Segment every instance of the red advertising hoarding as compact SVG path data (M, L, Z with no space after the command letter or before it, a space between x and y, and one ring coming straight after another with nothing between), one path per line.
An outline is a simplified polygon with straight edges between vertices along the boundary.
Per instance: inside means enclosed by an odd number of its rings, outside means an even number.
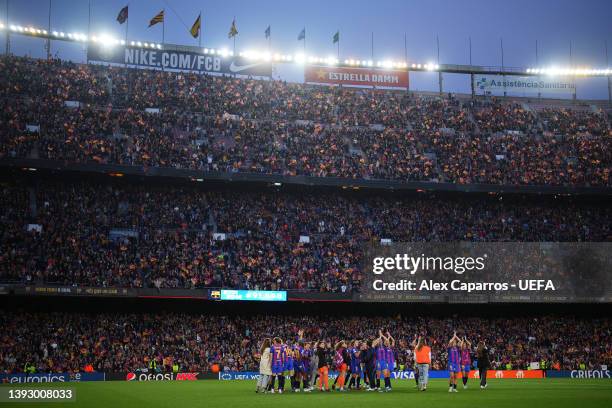
M390 69L368 68L338 67L331 66L307 65L304 71L305 83L314 83L338 85L345 85L365 87L390 88L396 88L407 89L409 85L409 78L407 70L396 70Z
M544 370L487 370L487 379L512 379L535 378L544 378ZM469 378L479 378L479 374L478 370L472 370L469 374Z

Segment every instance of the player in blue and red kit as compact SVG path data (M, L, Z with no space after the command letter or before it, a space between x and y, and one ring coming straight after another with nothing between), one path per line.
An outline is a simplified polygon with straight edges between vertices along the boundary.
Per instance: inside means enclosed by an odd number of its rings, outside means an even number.
M293 391L295 390L294 385L294 348L289 341L284 347L285 357L284 361L284 365L283 378L290 377L291 385ZM284 392L284 386L283 389Z
M382 392L380 385L380 381L383 374L388 368L387 363L386 352L384 343L385 339L382 333L382 330L379 330L379 337L373 344L375 348L376 364L376 389Z
M379 344L377 350L377 374L378 378L377 383L379 387L379 392L387 392L391 391L390 372L394 369L395 363L395 358L393 348L395 341L387 330L386 335L381 331L379 331ZM379 382L381 378L384 378L384 390L380 387Z
M302 385L304 392L310 392L311 390L309 379L310 379L312 369L311 364L311 359L313 354L310 342L306 342L300 352Z
M385 391L389 392L393 388L391 387L390 374L392 370L393 372L395 365L395 357L394 352L395 340L387 330L384 340L385 357L387 369L383 372L385 384Z
M457 392L456 384L457 376L461 371L461 366L460 347L461 341L455 332L448 344L448 369L450 378L449 383L449 392Z
M300 381L302 377L303 367L301 355L303 348L299 342L292 347L293 369L293 376L291 377L292 387L293 392L300 392Z
M272 378L269 387L270 392L274 394L274 383L277 376L278 378L279 385L278 388L278 392L281 393L283 392L285 379L284 375L286 354L284 346L281 339L277 337L273 338L273 343L270 350L272 357Z
M461 368L462 372L463 388L466 389L469 375L471 368L472 361L471 360L471 343L464 337L461 344Z
M349 381L348 388L350 390L354 384L357 390L361 389L360 385L361 381L362 368L361 367L361 345L359 340L354 340L349 350L350 358L350 372L351 377Z

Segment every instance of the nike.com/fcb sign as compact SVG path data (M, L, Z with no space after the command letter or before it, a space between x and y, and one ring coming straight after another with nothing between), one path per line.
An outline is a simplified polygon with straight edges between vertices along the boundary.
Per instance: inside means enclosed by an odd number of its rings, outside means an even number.
M130 47L105 47L89 46L88 51L88 60L109 63L151 68L209 73L231 74L262 77L271 75L272 71L271 62L254 62L241 57L223 57L216 55L208 55L188 51L158 50Z

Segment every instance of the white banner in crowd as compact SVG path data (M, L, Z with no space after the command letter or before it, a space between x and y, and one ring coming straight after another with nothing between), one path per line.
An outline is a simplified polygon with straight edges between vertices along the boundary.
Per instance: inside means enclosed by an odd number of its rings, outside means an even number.
M545 94L553 93L560 94L573 94L575 91L575 83L570 81L556 78L536 77L499 76L487 75L474 75L474 87L477 92L503 92L529 94L537 95L538 93Z

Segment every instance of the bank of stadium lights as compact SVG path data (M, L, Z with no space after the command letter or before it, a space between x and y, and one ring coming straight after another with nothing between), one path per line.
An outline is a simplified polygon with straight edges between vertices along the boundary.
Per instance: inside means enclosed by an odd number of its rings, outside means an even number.
M559 76L581 76L604 75L612 75L612 69L608 68L603 69L581 68L562 68L552 67L550 68L530 68L526 69L526 73L536 75Z
M417 63L413 63L409 66L413 69L416 70L437 71L440 69L440 65L431 63L423 64Z
M110 47L117 45L125 45L125 41L114 38L106 34L103 34L99 36L95 36L95 35L91 37L91 42L99 44L103 46ZM150 44L153 45L155 44Z
M0 30L6 29L18 33L35 36L47 36L59 39L67 39L78 42L91 42L100 44L104 46L126 45L126 40L119 40L104 34L89 38L85 34L76 32L48 31L40 28L10 24L6 26L0 22ZM248 59L281 62L287 62L321 64L332 66L339 65L341 61L331 56L325 58L301 53L291 54L286 54L252 51L247 51L237 54ZM416 63L408 64L402 61L382 60L378 61L354 59L346 59L342 61L346 66L365 67L394 68L430 71L437 71L441 68L438 64L428 63L424 64ZM564 68L551 67L547 68L527 68L524 73L534 75L561 76L612 76L612 69L608 67L599 69L589 68ZM234 52L227 49L203 48L204 54L226 57L234 56ZM162 44L149 42L131 41L129 45L152 49L163 49Z
M260 52L256 50L249 50L238 53L238 56L251 60L255 60L274 61L278 62L281 61L286 62L290 62L294 60L294 56L277 53L273 54L269 52Z
M152 43L137 41L130 41L129 44L131 46L136 46L142 48L162 49L162 45L160 44ZM124 45L127 43L123 40L119 40L118 43L122 45Z

